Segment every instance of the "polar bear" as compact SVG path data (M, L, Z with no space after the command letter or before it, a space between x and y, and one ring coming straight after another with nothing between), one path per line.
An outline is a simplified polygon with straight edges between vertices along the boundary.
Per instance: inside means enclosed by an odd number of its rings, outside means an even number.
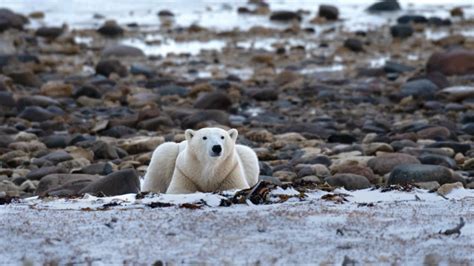
M238 133L236 129L225 130L218 128L204 128L196 131L189 129L184 132L186 140L179 143L169 142L163 143L155 149L146 173L142 191L157 192L176 194L192 193L197 191L206 192L222 191L232 189L245 189L255 185L258 181L259 171L259 165L257 156L251 148L236 143Z

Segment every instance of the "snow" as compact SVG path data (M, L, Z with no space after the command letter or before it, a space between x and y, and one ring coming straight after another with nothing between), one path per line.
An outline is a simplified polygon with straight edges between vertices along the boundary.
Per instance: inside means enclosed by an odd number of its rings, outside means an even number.
M38 264L49 262L102 265L109 264L149 264L160 261L176 264L255 264L272 265L320 263L341 264L345 256L362 264L388 265L392 264L419 265L432 258L444 264L472 263L474 243L474 190L456 189L444 197L419 189L406 192L393 190L386 192L370 189L351 191L339 189L332 192L318 191L307 192L304 198L294 197L283 203L257 205L251 204L234 204L229 207L218 207L222 199L234 195L234 190L221 195L209 193L197 193L185 195L147 195L140 200L133 194L101 198L88 195L77 199L47 199L29 198L16 203L0 206L0 243L4 248L0 249L0 256L3 264L18 264L22 262L31 262ZM467 222L460 236L454 235L447 236L437 233L456 226L461 216ZM269 193L271 197L279 195L298 196L300 192L292 188L276 188ZM344 196L348 201L343 204L320 198L327 194ZM176 206L151 208L146 205L153 202L170 203ZM178 206L184 204L202 204L201 209L189 209ZM110 208L103 208L104 204L109 204Z

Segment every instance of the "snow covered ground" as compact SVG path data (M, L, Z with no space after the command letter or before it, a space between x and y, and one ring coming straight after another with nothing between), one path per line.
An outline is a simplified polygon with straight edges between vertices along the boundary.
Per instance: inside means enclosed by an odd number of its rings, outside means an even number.
M63 199L41 200L33 198L17 203L0 206L0 264L20 264L27 261L36 264L48 262L72 263L100 265L105 264L150 264L158 261L175 264L261 264L265 265L310 264L339 264L355 261L360 264L387 265L419 265L425 262L439 262L443 265L466 265L474 263L474 190L456 189L444 198L434 193L416 189L410 192L369 190L351 192L339 189L332 192L317 191L306 194L306 198L290 197L299 194L294 189L278 189L272 191L272 198L279 199L278 195L289 195L290 199L283 203L254 205L250 202L223 207L218 206L225 197L214 194L198 193L184 196L168 195L158 195L137 199L132 195L104 198L87 196L81 199L67 200ZM459 224L460 217L464 217L465 225L461 230L461 235L443 235L438 232L453 228ZM174 204L168 207L157 207L167 203Z

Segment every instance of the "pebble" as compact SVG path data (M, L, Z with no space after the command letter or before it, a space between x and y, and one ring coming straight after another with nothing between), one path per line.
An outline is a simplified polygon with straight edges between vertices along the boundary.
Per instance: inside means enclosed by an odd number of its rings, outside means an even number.
M371 5L367 8L367 11L375 13L380 12L391 12L401 10L400 4L399 4L397 0L380 0L382 1L377 1L377 2Z
M348 190L354 190L365 189L371 187L370 183L366 177L354 174L345 173L343 174L337 174L331 177L329 177L325 178L325 181L330 185L336 187L343 187Z
M442 185L446 183L453 183L457 181L453 176L451 172L448 168L442 166L434 165L410 164L405 164L403 165L399 165L394 168L389 177L387 183L390 184L395 184L404 185L414 183L435 181Z
M295 20L297 21L301 21L302 19L300 15L298 13L290 11L274 11L276 12L272 12L270 16L270 20L275 21L279 21L286 22Z
M396 166L404 164L420 164L420 161L415 157L407 154L401 153L387 153L389 154L384 154L371 159L367 162L367 166L371 168L376 174L384 175L392 171Z
M427 63L426 68L427 72L440 72L444 74L449 76L454 75L461 75L474 74L474 51L465 50L461 49L455 49L449 51L439 52L432 54Z
M402 39L407 38L413 35L414 31L412 26L408 24L398 24L390 27L390 31L391 35L395 38L400 38Z
M77 194L84 194L86 193L94 195L100 195L111 196L127 194L132 193L138 193L140 190L140 185L138 173L133 169L124 169L110 174L98 180L92 182L88 185L80 190Z
M122 77L125 77L128 73L128 71L126 67L122 65L120 61L115 59L104 59L106 60L102 60L96 65L95 69L96 73L102 75L106 77L110 77L110 74L115 73Z
M118 25L116 21L112 20L107 20L97 31L97 32L104 36L109 37L118 37L124 34L124 29Z
M325 18L327 20L337 20L339 16L339 11L337 7L332 5L329 5L323 4L319 6L318 12L318 16L321 17Z

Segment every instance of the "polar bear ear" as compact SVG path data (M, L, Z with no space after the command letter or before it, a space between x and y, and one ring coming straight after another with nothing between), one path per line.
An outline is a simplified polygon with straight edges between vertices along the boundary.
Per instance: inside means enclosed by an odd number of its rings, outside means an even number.
M234 140L234 142L236 141L238 136L238 132L237 129L232 129L228 130L228 133L232 140Z
M185 137L187 141L190 141L195 134L195 132L193 130L189 129L188 128L185 132Z

